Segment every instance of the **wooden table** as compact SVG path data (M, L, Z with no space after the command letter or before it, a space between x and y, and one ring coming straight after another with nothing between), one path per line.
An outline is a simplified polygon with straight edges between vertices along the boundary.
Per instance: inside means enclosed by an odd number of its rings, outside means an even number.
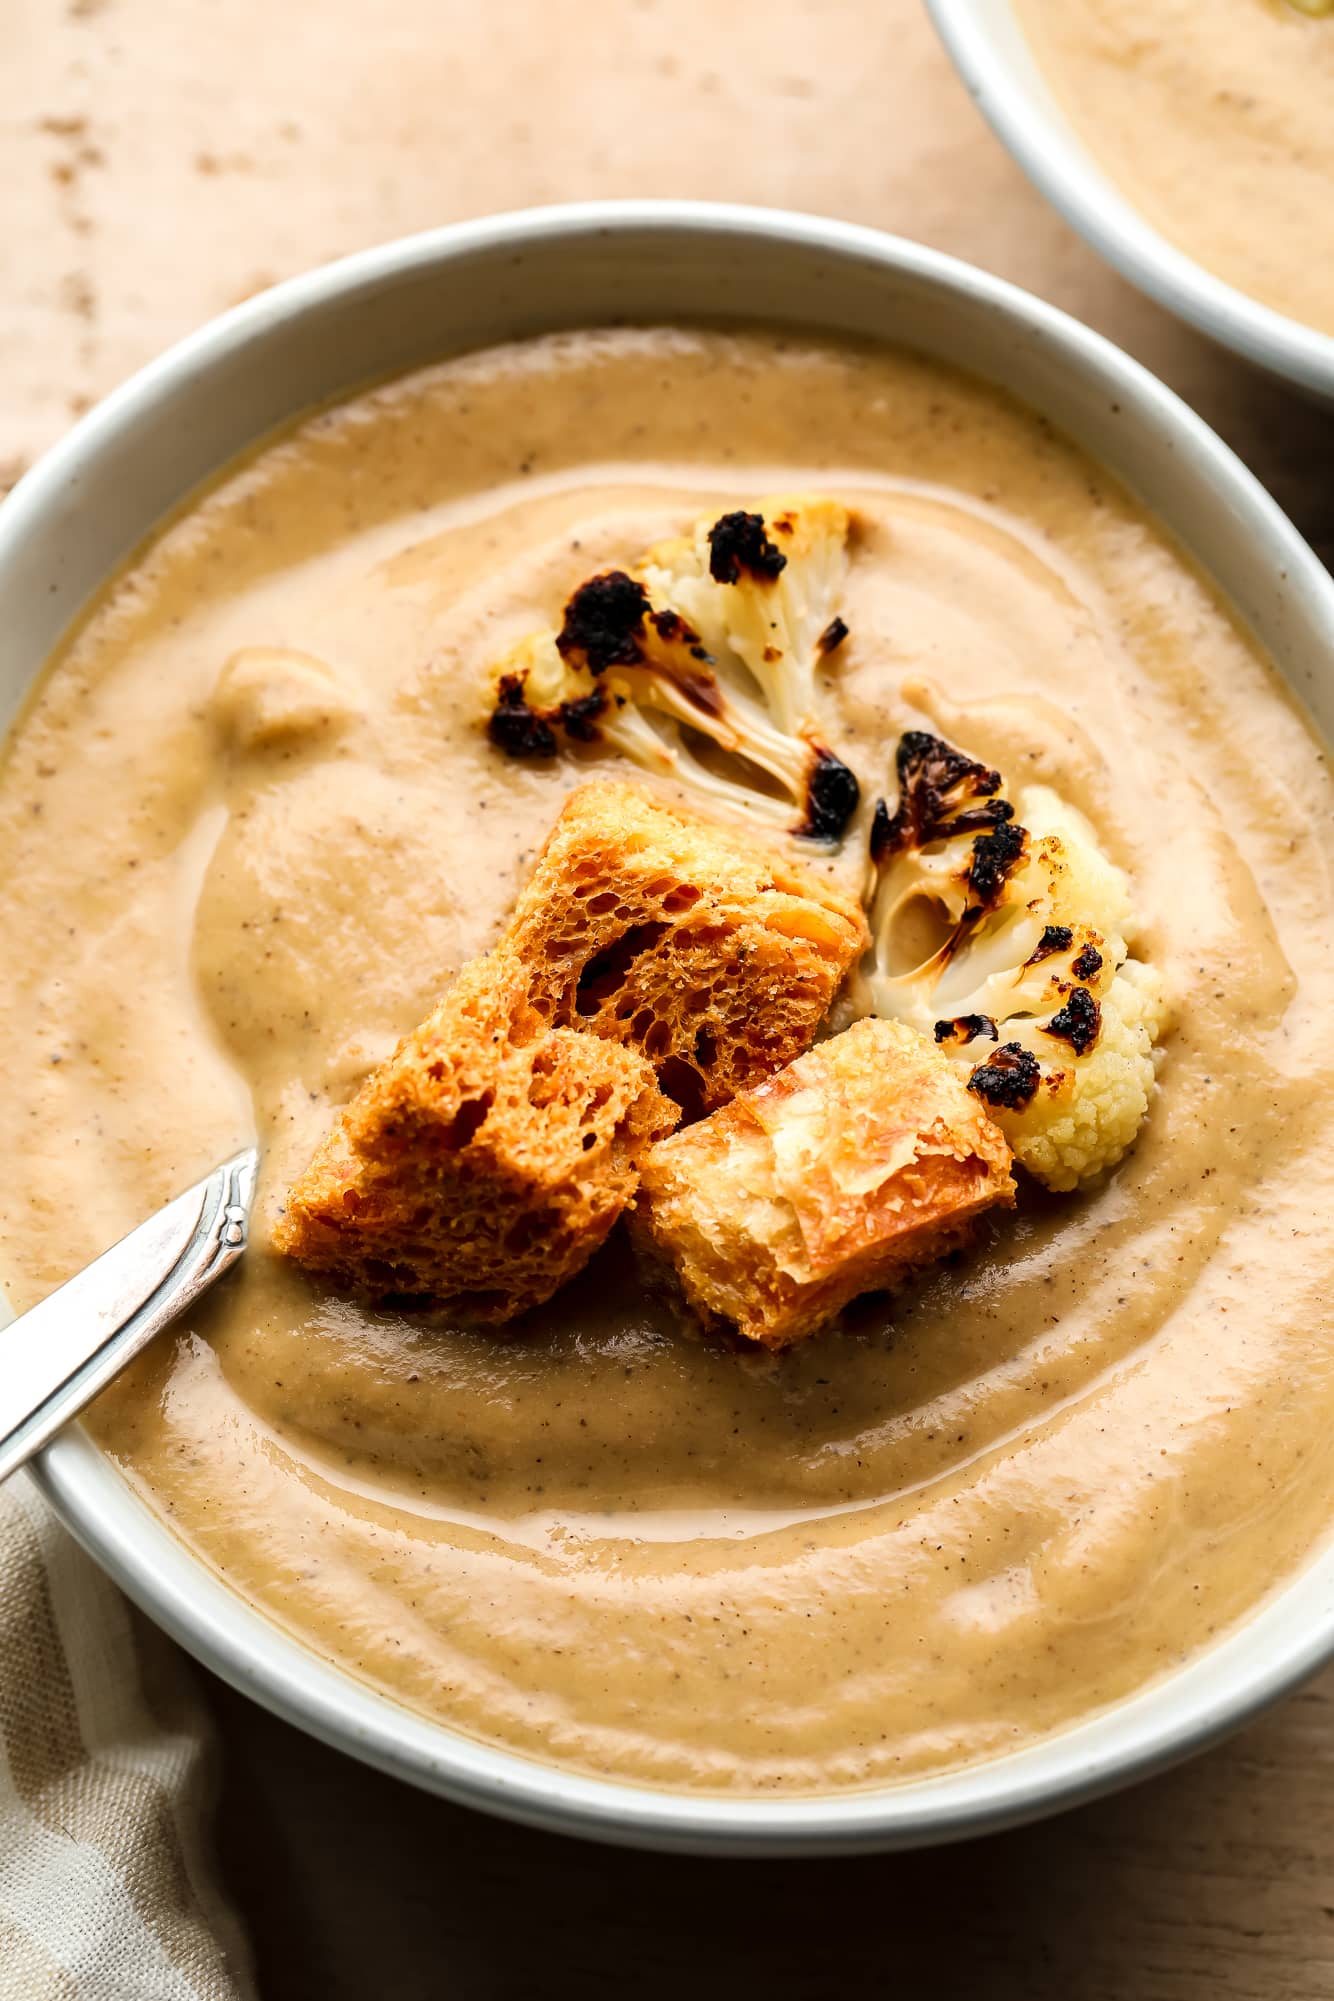
M98 394L194 323L278 277L386 237L485 210L591 195L673 195L759 201L836 214L922 238L1028 285L1113 336L1184 392L1249 460L1327 558L1334 561L1334 420L1221 354L1142 300L1088 253L1012 168L954 79L912 0L303 0L8 0L0 155L0 472L10 479ZM226 1752L221 1831L224 1865L256 1938L265 1996L285 2001L598 1994L831 1996L858 1989L1020 2001L1308 2001L1334 1989L1334 1672L1225 1747L1176 1774L1038 1829L923 1856L814 1864L727 1865L626 1855L519 1832L419 1797L313 1744L212 1684Z

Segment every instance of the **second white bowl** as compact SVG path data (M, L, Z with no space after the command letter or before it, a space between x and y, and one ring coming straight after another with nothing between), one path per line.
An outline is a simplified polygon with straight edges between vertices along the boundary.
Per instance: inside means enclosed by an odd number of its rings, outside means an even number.
M1334 403L1334 337L1290 319L1218 278L1171 243L1136 208L1102 170L1054 96L1023 33L1010 0L926 0L929 13L961 77L996 134L1038 189L1092 246L1134 284L1223 345L1328 402Z

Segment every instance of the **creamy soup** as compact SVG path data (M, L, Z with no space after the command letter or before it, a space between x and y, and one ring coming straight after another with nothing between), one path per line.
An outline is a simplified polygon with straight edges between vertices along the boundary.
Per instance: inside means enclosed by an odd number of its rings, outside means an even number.
M1109 0L1016 0L1016 11L1061 104L1105 169L1152 223L1189 255L1235 287L1296 320L1334 334L1334 11L1309 12L1313 0Z
M477 1737L627 1780L735 1790L849 1788L1001 1754L1113 1701L1188 1658L1309 1555L1330 1519L1334 1262L1332 792L1319 745L1252 644L1166 536L1117 485L1032 415L981 386L905 355L754 335L661 330L569 335L450 361L308 420L199 497L120 578L50 668L12 739L0 783L0 926L9 942L4 1018L2 1265L16 1303L30 1304L180 1186L257 1132L264 1152L258 1240L241 1269L97 1405L94 1432L151 1508L255 1606L367 1682ZM904 726L927 726L1077 802L1136 883L1139 951L1163 968L1174 1011L1155 1103L1136 1151L1094 1194L1059 1199L1031 1190L971 1253L776 1360L701 1339L643 1288L619 1239L551 1306L508 1332L445 1327L329 1292L266 1250L266 1222L336 1108L498 926L576 771L567 763L508 764L484 739L486 667L596 567L624 561L706 508L803 488L841 496L860 510L830 733L874 795ZM234 650L258 645L315 657L336 684L280 742L249 748L214 690ZM830 867L858 871L860 834Z

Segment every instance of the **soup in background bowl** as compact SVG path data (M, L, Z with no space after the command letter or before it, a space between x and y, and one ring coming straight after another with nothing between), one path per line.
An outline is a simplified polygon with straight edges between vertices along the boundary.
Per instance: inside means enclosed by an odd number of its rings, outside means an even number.
M1018 0L1017 15L1061 104L1110 175L1157 228L1207 269L1275 311L1334 338L1334 227L1329 218L1329 191L1334 178L1334 10L1289 0L1212 0L1207 7L1184 0L1145 5L1143 0L1100 0L1097 6L1062 6L1058 0Z
M1113 0L1068 7L1042 0L928 0L932 18L965 83L1008 150L1065 218L1128 278L1221 343L1326 400L1334 399L1334 318L1327 192L1334 163L1328 104L1334 81L1334 12L1303 0L1221 0L1209 5Z

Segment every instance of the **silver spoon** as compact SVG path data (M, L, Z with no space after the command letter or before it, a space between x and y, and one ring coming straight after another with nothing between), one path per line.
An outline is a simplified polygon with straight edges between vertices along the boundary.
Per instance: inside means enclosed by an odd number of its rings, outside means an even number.
M84 1408L121 1369L240 1258L246 1245L259 1154L253 1146L238 1153L168 1204L35 1307L0 1331L0 1482L9 1476Z

